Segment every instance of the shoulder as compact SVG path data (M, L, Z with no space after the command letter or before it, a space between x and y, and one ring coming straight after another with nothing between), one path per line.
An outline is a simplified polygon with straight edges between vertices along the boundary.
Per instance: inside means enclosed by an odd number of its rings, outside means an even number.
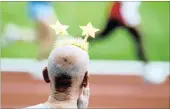
M22 109L35 109L39 108L43 109L48 108L46 106L42 104L37 104L39 105L30 106Z

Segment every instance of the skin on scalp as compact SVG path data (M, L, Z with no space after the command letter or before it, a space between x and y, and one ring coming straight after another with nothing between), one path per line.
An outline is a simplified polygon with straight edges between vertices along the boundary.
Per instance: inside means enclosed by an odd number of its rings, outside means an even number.
M52 102L56 100L62 102L71 100L76 101L75 107L77 107L77 100L82 92L83 87L82 89L81 85L83 81L85 74L88 70L89 58L88 53L84 50L76 46L72 45L65 45L58 47L54 48L50 55L49 55L47 68L50 81L51 89L51 98L53 98ZM55 78L59 78L61 75L66 77L71 78L71 87L70 85L67 89L62 91L57 91L60 89L57 89L55 85L56 83ZM55 105L54 107L56 107ZM74 103L73 104L74 106Z

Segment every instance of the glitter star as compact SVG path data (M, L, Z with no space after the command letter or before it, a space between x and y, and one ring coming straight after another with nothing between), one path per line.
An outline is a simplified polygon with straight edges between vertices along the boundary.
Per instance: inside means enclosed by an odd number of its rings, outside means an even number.
M58 20L55 25L51 25L51 29L52 27L55 31L57 35L68 35L67 31L66 31L68 27L67 25L62 25Z
M85 26L81 26L79 27L83 30L82 35L84 36L85 34L86 38L85 36L85 40L87 40L86 37L87 39L89 35L90 36L94 38L95 38L95 32L99 31L99 29L94 28L90 22Z

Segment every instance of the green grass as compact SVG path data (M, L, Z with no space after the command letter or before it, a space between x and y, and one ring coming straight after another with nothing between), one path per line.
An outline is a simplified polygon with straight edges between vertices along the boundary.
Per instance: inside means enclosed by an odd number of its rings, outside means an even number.
M169 61L169 16L170 12L169 7L169 2L142 2L140 9L141 17L142 21L141 26L141 32L143 36L143 41L146 53L149 60L158 61L156 60L165 61ZM102 29L104 27L108 12L107 14L108 7L110 2L53 2L53 5L61 23L71 26L68 30L69 33L74 36L81 35L81 30L78 25L85 25L89 22L93 23L94 27ZM136 59L135 55L133 42L127 31L122 29L118 29L109 36L107 40L100 41L90 46L89 50L89 54L92 59L102 59L125 60L134 60ZM13 23L17 24L21 26L29 26L34 27L33 23L28 17L26 7L26 2L2 2L1 5L2 14L3 26L8 23ZM17 42L3 49L2 48L1 57L26 57L35 58L37 54L36 52L37 48L34 43L22 42Z

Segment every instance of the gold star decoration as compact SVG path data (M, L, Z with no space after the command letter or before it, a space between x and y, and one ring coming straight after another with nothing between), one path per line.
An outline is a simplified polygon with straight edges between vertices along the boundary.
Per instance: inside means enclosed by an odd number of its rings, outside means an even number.
M55 31L57 35L64 35L62 36L67 35L68 35L67 31L66 30L68 29L68 25L62 25L58 20L55 25L51 25L51 29L52 27Z
M83 30L82 35L85 36L84 41L87 41L87 38L90 36L94 38L95 38L95 32L99 31L99 29L94 28L90 22L85 26L81 26L79 27Z

